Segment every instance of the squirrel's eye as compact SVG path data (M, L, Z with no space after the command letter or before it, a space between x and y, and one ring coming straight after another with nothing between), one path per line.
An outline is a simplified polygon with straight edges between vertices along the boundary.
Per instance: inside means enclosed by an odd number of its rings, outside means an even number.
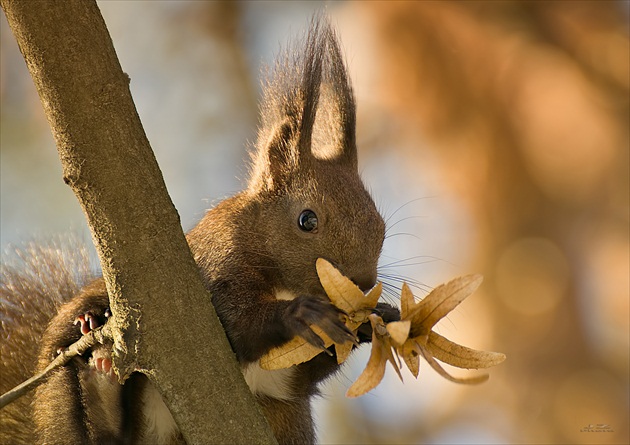
M298 223L299 227L302 231L314 233L317 231L318 221L317 215L311 210L308 209L301 212L298 219Z

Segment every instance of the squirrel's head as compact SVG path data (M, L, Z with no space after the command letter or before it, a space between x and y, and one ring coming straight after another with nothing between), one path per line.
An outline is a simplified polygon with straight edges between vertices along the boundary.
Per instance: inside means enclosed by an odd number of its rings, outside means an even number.
M355 102L339 47L334 32L325 19L317 18L312 23L305 43L281 57L265 85L261 111L262 122L253 158L252 172L246 193L260 204L260 222L269 236L265 241L265 250L277 261L282 283L289 289L303 293L322 292L315 268L316 259L321 256L334 264L364 290L376 283L376 268L384 237L385 224L358 174L355 132Z

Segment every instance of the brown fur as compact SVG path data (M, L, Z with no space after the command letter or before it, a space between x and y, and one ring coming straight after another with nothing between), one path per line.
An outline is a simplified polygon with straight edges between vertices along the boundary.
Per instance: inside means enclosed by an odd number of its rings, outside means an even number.
M11 248L4 252L0 268L0 392L4 393L34 374L37 365L38 345L51 318L63 304L94 276L87 253L74 238L61 241L31 242L20 249ZM17 400L0 411L0 443L33 444L35 433L35 426L30 407L33 397L32 393Z
M376 267L384 236L384 223L358 174L355 138L355 103L335 35L325 19L313 20L306 41L279 60L265 86L260 129L247 189L210 210L188 235L189 243L231 345L244 369L251 369L264 353L298 335L314 343L318 341L308 326L316 322L334 339L342 341L350 337L335 308L328 302L315 270L316 259L322 257L334 264L364 290L376 283ZM97 380L85 359L78 359L56 374L36 393L35 414L40 440L47 443L72 438L74 442L103 443L136 443L156 438L145 434L143 397L149 381L139 375L121 387ZM336 358L322 353L309 362L294 367L278 387L251 386L279 442L306 444L316 441L310 403L319 383L338 369ZM49 361L58 347L72 343L81 335L73 322L76 317L89 311L101 320L109 303L102 280L98 280L83 290L57 313L44 336L39 365ZM297 222L306 208L317 214L317 231L304 231ZM389 318L398 318L398 312L383 304ZM362 327L361 338L369 341L369 328ZM295 298L277 299L278 291ZM182 440L175 429L172 441Z

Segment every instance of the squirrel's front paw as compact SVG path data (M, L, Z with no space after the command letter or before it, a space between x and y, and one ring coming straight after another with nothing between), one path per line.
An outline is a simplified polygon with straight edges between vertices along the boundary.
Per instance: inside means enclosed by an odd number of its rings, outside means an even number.
M309 326L314 324L319 327L336 343L342 344L348 341L356 342L356 337L347 327L341 317L344 312L337 308L328 301L315 297L303 295L293 299L287 308L286 313L285 324L294 335L299 335L311 344L323 350L326 349L324 342Z

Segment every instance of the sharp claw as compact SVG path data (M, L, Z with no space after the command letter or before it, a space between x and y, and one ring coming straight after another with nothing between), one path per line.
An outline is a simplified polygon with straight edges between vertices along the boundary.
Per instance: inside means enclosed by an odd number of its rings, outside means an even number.
M325 350L325 344L323 340L318 335L314 333L311 328L307 327L301 335L307 342L320 349Z
M97 319L92 314L88 314L89 327L91 331L92 330L93 330L100 326L100 325Z
M341 309L331 304L331 305L338 313L347 317L348 317L348 313Z
M89 321L84 318L81 318L81 332L83 335L87 335L90 332Z
M356 337L354 333L344 324L331 323L325 330L328 335L337 343L342 344L348 341L356 342Z
M109 373L111 370L112 365L111 360L107 359L103 359L102 364L102 368L105 373Z

